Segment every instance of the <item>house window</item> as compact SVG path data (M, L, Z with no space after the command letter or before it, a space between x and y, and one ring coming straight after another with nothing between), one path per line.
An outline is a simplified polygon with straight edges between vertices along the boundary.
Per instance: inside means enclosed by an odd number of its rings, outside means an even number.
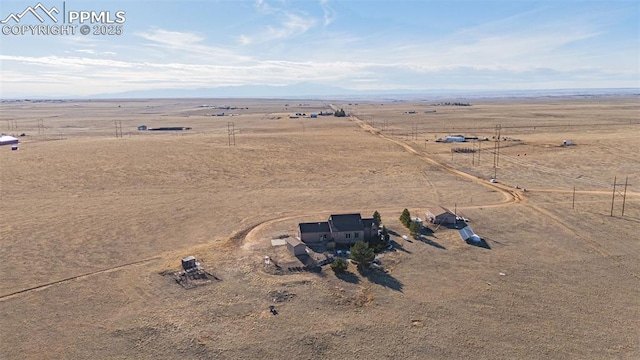
M359 238L359 233L355 232L357 233L354 233L354 238Z
M345 236L346 239L350 239L351 238L351 234L350 233L346 233Z

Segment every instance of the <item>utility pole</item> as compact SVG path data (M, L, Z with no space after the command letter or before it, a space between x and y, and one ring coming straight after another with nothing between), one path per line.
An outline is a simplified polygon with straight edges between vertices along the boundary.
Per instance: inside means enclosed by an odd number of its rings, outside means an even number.
M628 176L626 176L625 181L624 193L623 197L622 210L622 216L624 216L625 205L626 197L626 192L628 184Z
M614 177L613 189L612 198L611 211L610 216L613 217L614 204L615 196L616 183L617 177Z
M501 125L499 124L495 126L494 157L494 179L497 178L497 168L499 165L499 153L500 149L501 133Z
M576 189L574 185L573 190L573 194L572 205L572 209L574 209L575 201L575 197Z

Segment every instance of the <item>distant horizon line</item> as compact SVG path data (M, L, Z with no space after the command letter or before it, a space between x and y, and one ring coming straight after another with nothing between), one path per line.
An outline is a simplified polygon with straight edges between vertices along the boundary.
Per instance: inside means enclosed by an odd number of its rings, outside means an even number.
M369 98L394 97L401 98L423 96L434 96L439 97L447 95L461 97L473 97L477 98L480 96L494 98L517 97L536 95L535 97L566 96L622 95L640 95L640 87L577 88L514 89L428 89L416 90L404 89L382 90L355 90L343 89L350 93L289 95L226 95L180 96L142 96L134 95L126 96L126 93L164 91L188 92L205 91L213 91L217 89L226 89L259 86L285 88L297 84L280 86L268 85L249 85L214 87L209 88L177 89L164 88L160 89L134 90L105 94L97 94L82 96L73 95L57 97L44 95L34 96L23 95L4 97L0 94L0 101L4 102L11 101L28 101L93 100L114 100L173 99L273 99L324 99Z

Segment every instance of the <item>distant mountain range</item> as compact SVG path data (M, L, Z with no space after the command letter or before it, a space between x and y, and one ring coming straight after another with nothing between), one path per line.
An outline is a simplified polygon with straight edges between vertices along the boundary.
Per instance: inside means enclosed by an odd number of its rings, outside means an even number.
M311 83L300 83L286 86L254 85L231 86L191 89L178 89L172 88L128 91L115 93L108 93L85 96L63 95L58 97L46 96L31 96L23 95L3 97L0 93L0 99L6 100L15 99L131 99L158 98L267 98L308 99L321 99L334 100L342 99L392 101L425 100L435 101L442 100L461 100L505 98L580 97L608 96L617 95L640 95L640 88L614 88L568 89L510 90L475 90L453 89L433 89L415 90L401 89L379 90L353 90L335 86L328 86Z
M411 90L405 89L379 90L354 90L333 86L329 86L307 83L282 86L258 85L250 85L189 89L161 89L128 91L124 92L87 96L87 98L104 99L137 98L321 98L332 99L349 98L360 99L365 98L388 99L414 99L421 98L438 99L465 98L469 99L486 98L506 98L513 97L517 98L536 97L630 95L640 95L640 88L588 89L560 89L538 90L486 90L438 89Z
M260 85L252 85L232 86L192 89L160 89L131 91L109 94L104 94L89 96L92 98L221 98L284 98L335 97L344 97L362 95L401 94L410 94L417 92L414 90L386 90L382 91L360 90L352 90L334 86L329 86L307 83L301 83L297 84L282 86Z

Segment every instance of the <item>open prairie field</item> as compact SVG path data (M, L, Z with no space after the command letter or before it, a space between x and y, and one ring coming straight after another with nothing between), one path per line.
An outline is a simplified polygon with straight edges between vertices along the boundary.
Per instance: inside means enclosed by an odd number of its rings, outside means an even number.
M0 359L338 359L640 359L640 145L640 103L638 97L595 97L585 98L489 99L469 100L471 106L437 105L429 101L402 102L290 100L200 99L30 102L5 102L0 105L0 129L7 133L23 134L19 152L0 147ZM298 222L325 221L329 214L359 212L368 217L377 209L391 232L395 248L380 255L383 270L358 271L353 264L345 275L336 276L327 265L319 272L274 272L262 262L266 254L280 264L297 264L284 247L271 247L271 239L283 234L295 236ZM438 204L457 211L485 241L485 247L467 245L454 229L431 227L422 239L402 239L408 233L398 219L404 207L419 217ZM180 270L180 258L193 254L216 279L187 291L170 274ZM456 133L488 141L443 144L436 139ZM308 115L343 107L351 117ZM137 131L138 127L192 127L185 131ZM452 153L454 147L470 147L476 152ZM275 305L279 315L272 315L268 306ZM500 142L494 142L499 124ZM576 145L561 146L568 139Z

